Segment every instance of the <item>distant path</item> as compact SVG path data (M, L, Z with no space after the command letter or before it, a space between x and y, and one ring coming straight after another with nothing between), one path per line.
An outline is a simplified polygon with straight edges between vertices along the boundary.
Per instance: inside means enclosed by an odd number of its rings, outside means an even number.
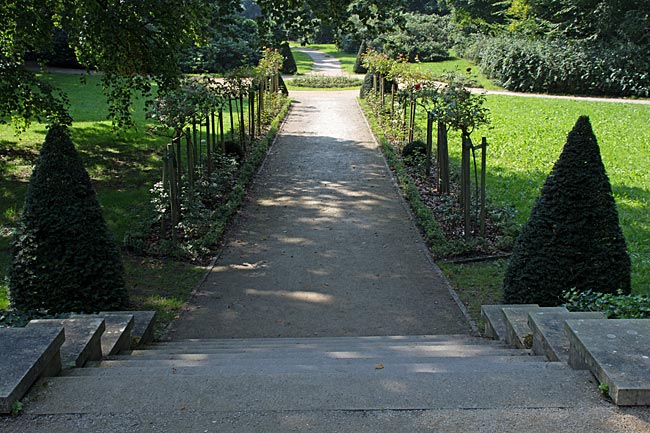
M469 333L468 324L451 295L450 288L430 259L421 235L411 219L355 100L358 90L320 92L294 92L295 102L272 150L227 238L224 250L207 280L191 300L170 334L171 339L203 338L407 335Z
M342 68L340 61L334 57L317 50L303 47L296 47L295 50L302 52L310 56L313 61L313 68L311 74L313 75L338 76L347 75Z

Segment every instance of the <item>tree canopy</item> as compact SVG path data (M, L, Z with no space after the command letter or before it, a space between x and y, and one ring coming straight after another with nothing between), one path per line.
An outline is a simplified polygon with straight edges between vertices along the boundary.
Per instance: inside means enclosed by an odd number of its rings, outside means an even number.
M80 0L0 0L0 75L0 122L12 121L24 127L33 119L56 123L71 123L66 111L66 100L45 85L33 74L22 69L23 60L28 52L37 52L50 46L56 29L64 29L68 35L70 45L80 63L89 69L96 69L104 73L102 78L109 101L111 115L118 126L130 122L131 99L136 92L149 93L152 80L163 88L174 84L178 76L178 57L181 49L203 40L211 14L210 8L231 8L239 4L233 0L222 0L210 3L206 0L142 0L138 2L113 0L84 1Z

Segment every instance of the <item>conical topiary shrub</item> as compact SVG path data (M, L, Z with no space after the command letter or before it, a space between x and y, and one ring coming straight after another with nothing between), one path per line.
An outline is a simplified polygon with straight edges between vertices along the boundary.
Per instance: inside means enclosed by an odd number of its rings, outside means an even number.
M591 290L604 293L613 293L620 289L625 293L630 293L630 260L626 250L626 243L619 225L618 215L610 184L600 155L600 151L588 117L582 115L568 136L567 142L559 158L544 185L528 221L516 242L504 280L504 299L506 303L537 303L543 306L557 305L561 303L561 294L568 289Z
M360 97L363 98L372 90L373 90L373 74L369 72L367 72L364 78L364 80L360 89Z
M129 302L123 279L123 268L119 252L108 231L92 185L65 127L53 126L48 133L32 174L24 207L12 244L12 259L9 275L9 296L12 307L19 310L45 309L52 313L69 312L92 312L125 308Z
M359 50L356 57L355 62L353 66L353 72L359 74L363 74L367 73L367 69L363 66L363 56L366 52L367 48L366 40L362 40Z
M282 74L286 74L293 75L297 73L297 66L289 45L286 41L280 45L279 52L283 57L283 63L282 67L280 71Z

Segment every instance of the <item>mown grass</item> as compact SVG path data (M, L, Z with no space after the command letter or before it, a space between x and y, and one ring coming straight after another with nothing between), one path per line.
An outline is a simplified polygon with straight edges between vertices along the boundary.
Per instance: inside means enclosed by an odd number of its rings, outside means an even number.
M502 297L502 292L501 285L507 264L507 260L502 260L462 264L444 263L440 263L439 266L456 291L459 297L466 307L470 315L478 325L480 321L480 310L482 305L488 305L501 303ZM484 329L480 325L478 329Z
M503 90L503 88L495 84L482 73L479 67L468 60L451 56L451 59L437 62L426 62L414 64L414 67L424 72L428 72L434 75L438 79L442 80L447 73L453 72L466 77L477 83L477 86L488 90Z
M292 52L297 68L297 75L303 75L308 73L312 71L313 67L313 61L311 57L307 54L297 50L295 47L292 47Z
M627 243L632 263L632 282L633 292L641 294L650 293L650 202L650 173L647 169L650 165L650 128L647 123L650 116L650 106L630 103L601 102L494 95L487 95L487 106L491 111L492 123L490 128L483 128L474 133L473 138L477 142L483 134L489 143L488 154L487 187L491 202L507 207L512 205L516 222L521 225L527 220L544 181L551 170L565 143L567 135L580 115L589 115L600 146L602 158L611 182L619 213L619 218ZM450 148L453 162L457 167L460 156L460 135L452 131ZM476 266L476 271L497 275L490 266ZM425 129L424 119L420 118L420 128Z

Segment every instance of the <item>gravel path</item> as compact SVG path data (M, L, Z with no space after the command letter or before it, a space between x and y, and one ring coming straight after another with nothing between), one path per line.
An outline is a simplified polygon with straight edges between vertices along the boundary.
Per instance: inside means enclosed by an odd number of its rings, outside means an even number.
M451 294L451 290L429 257L419 232L413 223L355 100L357 91L334 92L294 92L294 105L234 226L230 230L225 247L210 275L191 300L180 320L175 323L170 334L172 339L201 338L451 334L468 333L468 324Z

